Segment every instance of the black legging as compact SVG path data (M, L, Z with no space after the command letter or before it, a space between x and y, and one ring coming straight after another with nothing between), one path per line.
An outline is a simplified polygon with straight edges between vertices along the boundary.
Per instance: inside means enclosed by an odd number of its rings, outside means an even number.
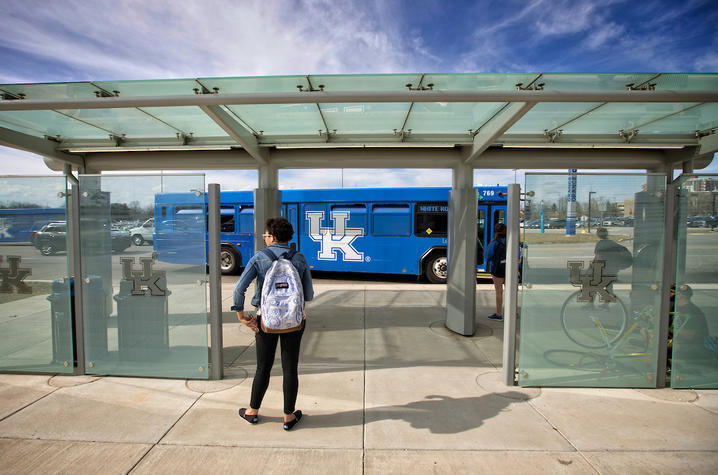
M257 367L252 387L250 407L255 410L259 409L269 384L270 375L274 360L278 340L281 340L281 358L283 374L284 414L288 415L294 413L298 389L298 362L301 339L305 328L291 333L271 334L263 332L260 327L259 332L255 334L257 361Z

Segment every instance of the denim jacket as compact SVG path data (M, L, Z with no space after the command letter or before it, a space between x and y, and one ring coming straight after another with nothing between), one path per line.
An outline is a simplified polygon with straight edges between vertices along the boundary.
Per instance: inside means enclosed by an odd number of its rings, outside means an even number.
M255 307L259 307L261 300L261 293L265 276L270 268L273 261L261 251L255 254L249 261L235 286L233 293L233 300L234 304L230 309L234 311L244 311L245 292L253 280L257 278L256 291L250 303ZM297 270L301 279L305 301L309 301L313 299L314 294L311 276L308 264L305 258L301 253L298 253L290 260ZM290 249L288 245L275 243L267 247L278 257Z

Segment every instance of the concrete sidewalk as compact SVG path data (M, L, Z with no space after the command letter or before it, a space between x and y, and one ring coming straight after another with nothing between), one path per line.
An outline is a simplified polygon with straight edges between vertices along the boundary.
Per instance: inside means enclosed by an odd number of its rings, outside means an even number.
M251 426L237 416L237 409L248 404L255 358L252 333L226 311L224 327L226 378L219 382L106 377L0 375L0 473L82 472L87 473L283 473L515 473L538 472L610 473L715 473L718 463L718 393L711 391L600 389L526 389L500 384L502 324L482 317L492 312L493 294L486 285L478 296L479 331L472 339L456 335L443 328L445 292L441 286L413 284L318 282L302 347L298 407L307 415L291 433L282 430L281 364L277 360L258 426ZM232 284L225 280L223 307L229 310Z

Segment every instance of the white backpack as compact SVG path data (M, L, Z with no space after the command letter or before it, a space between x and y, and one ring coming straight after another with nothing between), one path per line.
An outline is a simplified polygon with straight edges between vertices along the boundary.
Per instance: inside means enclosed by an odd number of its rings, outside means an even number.
M262 289L260 309L262 330L267 333L285 333L299 330L303 325L305 316L304 311L304 297L302 283L298 272L291 260L297 251L291 250L278 257L269 249L264 249L262 252L273 261L271 266L265 277Z

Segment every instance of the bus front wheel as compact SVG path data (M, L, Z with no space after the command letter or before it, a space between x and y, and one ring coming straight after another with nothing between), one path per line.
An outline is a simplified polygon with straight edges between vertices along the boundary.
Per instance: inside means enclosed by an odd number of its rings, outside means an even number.
M435 254L425 261L425 274L429 282L436 284L444 284L447 280L447 256L440 254Z
M235 251L228 246L222 246L220 254L220 263L221 273L225 275L234 274L239 268L239 257Z

